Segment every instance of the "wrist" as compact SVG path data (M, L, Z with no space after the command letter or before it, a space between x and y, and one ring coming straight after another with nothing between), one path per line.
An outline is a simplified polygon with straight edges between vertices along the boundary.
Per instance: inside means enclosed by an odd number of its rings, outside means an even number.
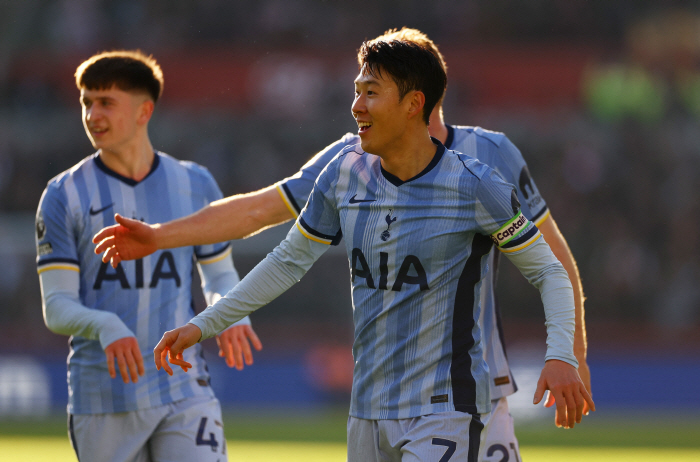
M166 243L167 245L167 229L164 225L160 223L149 225L153 233L153 242L156 247L156 250L161 250L167 248Z

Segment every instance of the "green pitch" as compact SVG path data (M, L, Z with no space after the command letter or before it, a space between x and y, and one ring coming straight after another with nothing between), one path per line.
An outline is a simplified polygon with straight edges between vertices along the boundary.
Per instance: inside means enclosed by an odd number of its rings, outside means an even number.
M524 461L552 462L566 460L570 462L622 462L626 461L645 462L664 460L671 460L675 462L695 462L700 460L700 449L644 448L616 448L531 446L522 448L522 456ZM232 462L237 460L251 462L331 462L336 461L341 462L346 460L345 445L341 443L307 442L276 442L228 440L229 458ZM32 462L34 461L75 462L75 457L66 438L54 437L0 437L0 452L3 460Z
M675 462L700 461L700 422L696 420L669 418L664 421L656 415L653 420L645 420L640 416L630 416L627 420L591 417L573 430L556 429L549 424L523 425L516 430L521 443L521 450L524 461L610 462L671 460ZM345 461L345 426L347 417L344 412L299 417L292 414L238 414L225 416L228 451L230 461L269 462L276 461L302 462L322 462ZM39 421L0 421L0 461L76 461L66 435L65 419L61 417Z

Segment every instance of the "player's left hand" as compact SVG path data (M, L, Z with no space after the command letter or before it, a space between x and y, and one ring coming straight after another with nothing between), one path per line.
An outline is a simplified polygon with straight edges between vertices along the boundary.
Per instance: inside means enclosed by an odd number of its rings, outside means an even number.
M174 375L169 362L175 365L179 365L186 373L192 365L184 360L182 354L184 350L196 344L200 339L202 334L200 329L196 326L189 323L181 327L164 333L162 338L154 349L154 360L158 371L162 367L170 376Z
M595 411L595 405L579 375L578 371L571 365L562 361L552 359L546 362L537 385L533 403L538 404L542 399L546 390L549 390L556 403L556 414L555 423L558 427L573 428L576 423L580 423L583 413L584 404L588 403L592 411Z
M579 363L578 373L585 387L591 397L592 397L591 385L590 370L587 363L586 359L582 358L577 358ZM551 407L555 404L555 400L553 394L548 391L544 406L547 407ZM589 414L590 408L588 402L584 402L583 415L585 416ZM558 414L558 410L555 410L555 425L559 418Z
M219 356L224 358L228 367L235 367L239 370L244 369L244 363L249 366L253 364L253 356L250 344L259 352L262 348L262 344L258 337L250 325L234 325L224 331L215 338L219 347Z

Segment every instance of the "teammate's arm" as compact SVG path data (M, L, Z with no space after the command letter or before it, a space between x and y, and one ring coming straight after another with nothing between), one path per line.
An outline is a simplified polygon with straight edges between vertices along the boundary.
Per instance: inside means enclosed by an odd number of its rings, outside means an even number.
M165 223L151 225L117 215L115 217L118 224L105 228L93 237L93 243L98 244L95 250L96 255L104 252L102 259L104 263L110 261L114 268L120 261L142 258L158 250L191 245L203 245L247 237L272 226L288 221L294 217L282 198L275 185L255 192L227 197L213 202L195 213L182 218Z
M574 353L579 364L578 372L588 392L592 395L590 373L587 363L587 344L584 305L585 298L583 292L582 283L576 262L565 239L551 215L538 225L538 227L549 245L553 253L562 264L568 275L573 287L575 312ZM550 393L545 405L549 407L555 404L553 395ZM588 414L588 403L585 403L583 411L584 415ZM555 422L558 420L555 414Z
M105 352L109 374L113 378L117 378L114 362L116 360L123 383L136 382L145 372L143 360L137 340L131 331L115 313L88 308L79 302L79 272L65 269L53 269L40 272L40 281L43 313L46 326L56 334L79 336L92 340L99 340Z
M318 258L328 249L329 245L312 240L301 233L297 226L292 227L286 239L225 296L209 307L184 326L164 333L163 337L154 350L154 360L158 370L162 367L172 376L172 370L167 361L188 369L190 364L182 361L182 352L203 339L209 338L273 300L299 281Z
M251 346L258 351L262 349L262 344L252 327L249 317L245 317L215 337L219 348L219 356L224 358L227 365L242 370L245 364L253 365L253 356ZM213 260L200 260L197 265L202 283L202 289L206 300L209 305L213 305L241 280L230 258L230 246L228 251Z

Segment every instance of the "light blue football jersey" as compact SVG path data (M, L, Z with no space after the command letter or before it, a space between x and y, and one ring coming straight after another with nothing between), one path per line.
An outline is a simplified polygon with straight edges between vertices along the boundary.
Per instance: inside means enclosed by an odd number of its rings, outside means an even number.
M209 377L200 345L185 351L185 359L194 366L188 374L175 367L173 376L157 371L151 358L153 350L164 332L185 324L194 314L191 284L194 260L201 264L228 257L231 249L229 243L163 250L139 260L123 262L115 269L101 261L101 256L95 254L91 238L104 227L114 225L114 213L152 223L165 222L188 215L221 198L222 194L211 174L204 168L191 162L180 161L157 151L149 175L139 182L123 177L107 168L98 155L92 155L50 181L41 198L37 218L38 272L56 269L74 270L80 272L80 302L89 308L114 312L137 337L144 358L145 374L137 383L124 384L120 378L112 379L108 373L104 352L99 342L76 336L70 338L70 353L68 358L69 414L84 414L122 412L148 408L199 395L213 396L209 383Z
M445 144L446 148L471 156L488 165L495 170L509 183L515 186L516 192L523 214L536 225L541 224L549 215L549 210L529 172L526 162L518 149L504 134L483 129L479 127L453 126L448 125L448 136ZM492 400L513 394L517 388L508 364L502 331L500 314L495 289L498 271L500 253L493 248L488 257L488 272L481 285L481 297L482 307L480 320L482 328L482 344L485 358L489 368ZM307 201L317 177L323 169L343 148L360 143L359 135L348 133L339 140L331 144L305 164L299 172L277 184L278 191L292 213L297 216Z
M335 245L343 238L350 263L355 332L353 351L355 362L350 414L355 417L370 419L398 419L454 410L475 413L489 412L490 406L489 376L481 345L480 313L482 280L486 274L488 257L493 245L491 235L496 232L501 251L519 250L536 241L540 232L522 216L514 187L503 180L493 169L471 157L447 149L434 138L437 149L434 158L422 172L410 180L403 181L382 169L379 157L363 152L360 145L346 146L321 172L308 201L297 221L297 226L308 239Z

